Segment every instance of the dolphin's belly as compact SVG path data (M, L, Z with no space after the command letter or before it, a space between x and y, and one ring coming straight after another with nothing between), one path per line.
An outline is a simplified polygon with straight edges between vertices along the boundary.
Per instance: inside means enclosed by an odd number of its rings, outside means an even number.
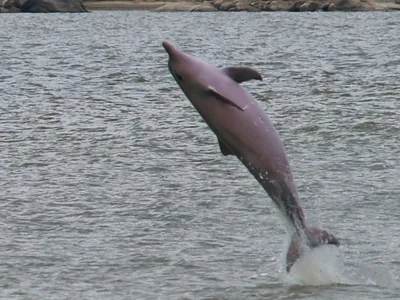
M254 105L249 109L236 116L236 121L230 127L225 129L226 143L236 151L238 157L241 156L245 158L256 167L259 172L274 172L286 177L291 177L291 173L286 153L285 148L275 128L261 107Z

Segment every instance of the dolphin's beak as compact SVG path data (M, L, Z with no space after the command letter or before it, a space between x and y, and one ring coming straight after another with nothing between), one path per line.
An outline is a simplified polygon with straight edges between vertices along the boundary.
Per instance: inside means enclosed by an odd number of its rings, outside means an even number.
M175 55L178 51L173 45L165 41L162 44L164 48L169 55L170 58L173 59Z
M162 44L167 53L170 55L172 51L173 47L171 44L165 41L163 42L162 43Z

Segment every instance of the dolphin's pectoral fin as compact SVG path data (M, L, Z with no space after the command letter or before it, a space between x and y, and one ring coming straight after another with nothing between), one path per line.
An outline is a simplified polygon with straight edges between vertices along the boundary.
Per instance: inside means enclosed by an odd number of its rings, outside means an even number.
M228 148L224 142L222 142L218 137L218 140L221 152L224 156L230 155L234 155L234 153Z
M243 109L239 104L236 103L232 100L227 97L216 91L214 87L210 86L208 86L208 91L212 94L217 98L225 103L226 103L235 107L236 107L242 111L244 111L244 107Z
M222 69L221 69L224 73L238 83L254 79L257 80L263 80L261 74L257 71L251 68L247 67L227 67Z

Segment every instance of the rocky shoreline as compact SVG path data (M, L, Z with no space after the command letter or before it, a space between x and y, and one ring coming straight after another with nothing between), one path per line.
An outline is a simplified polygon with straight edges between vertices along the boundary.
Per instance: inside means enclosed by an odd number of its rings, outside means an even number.
M393 3L379 3L372 0L220 0L168 1L94 1L88 0L84 2L88 10L113 10L117 9L167 11L199 11L203 12L222 11L291 11L295 12L306 11L361 11L384 10L391 10L400 9L400 5Z
M168 1L130 0L116 1L110 0L100 1L86 0L82 2L82 0L0 0L0 12L85 12L95 10L141 10L164 11L189 11L193 12L240 11L248 11L252 12L267 11L290 11L294 12L311 11L362 11L385 10L400 10L400 5L400 0L394 0L399 2L399 3L382 3L371 0L206 0Z
M165 11L183 11L202 12L225 11L250 11L254 12L261 11L290 11L294 12L309 11L362 11L385 10L400 10L400 4L390 3L379 3L372 0L217 0L195 1L110 1L93 1L89 0L84 2L88 10L142 10Z

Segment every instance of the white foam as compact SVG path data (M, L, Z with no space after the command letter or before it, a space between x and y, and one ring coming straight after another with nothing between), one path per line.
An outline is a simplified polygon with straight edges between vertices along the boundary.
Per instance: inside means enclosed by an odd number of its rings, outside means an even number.
M389 287L397 285L394 280L393 276L389 270L386 266L375 266L359 265L354 268L348 270L346 276L348 277L348 281L352 284L363 285L374 285L384 287Z
M304 254L300 257L292 267L288 277L289 284L296 285L325 285L343 283L343 273L344 267L343 260L337 247L332 245L323 245L313 249L307 249Z

